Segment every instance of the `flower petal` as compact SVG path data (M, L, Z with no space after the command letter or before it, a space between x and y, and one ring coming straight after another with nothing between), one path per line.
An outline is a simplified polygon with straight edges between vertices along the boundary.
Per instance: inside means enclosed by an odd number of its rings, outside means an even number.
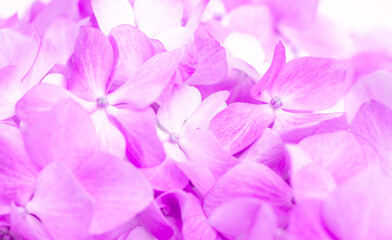
M224 174L235 165L239 163L239 161L224 150L212 133L205 129L198 129L193 134L186 138L180 140L179 145L184 152L187 156L189 161L197 162L202 164L206 166L217 180L220 177Z
M172 159L166 158L160 165L150 168L142 168L140 169L143 173L149 180L152 185L154 190L163 191L161 192L169 191L175 189L184 189L189 181L182 171L178 168L176 164Z
M186 50L185 55L181 61L179 68L182 74L183 79L187 84L194 85L209 85L214 84L221 81L226 76L228 69L226 58L226 53L224 48L217 42L211 39L204 38L200 37L195 37L194 43L187 47Z
M204 209L207 216L210 216L215 209L216 209L222 204L236 198L249 197L257 198L265 201L276 209L285 211L289 210L292 206L291 200L292 196L292 192L289 186L273 171L264 165L256 163L241 163L230 170L218 180L214 187L208 193L204 200Z
M74 53L71 58L71 63L72 75L68 84L71 91L83 99L95 101L97 97L106 95L107 86L109 86L109 79L113 65L113 49L108 39L98 30L87 26L80 27L79 35L77 40Z
M345 68L341 62L333 59L309 57L305 57L295 59L289 62L282 68L273 81L271 88L271 97L279 97L282 102L282 108L285 109L307 111L314 111L327 109L335 105L338 100L342 98L349 88L345 75Z
M181 26L181 22L183 15L183 3L178 0L136 0L134 4L134 10L137 26L150 37L171 28Z
M147 179L131 163L106 154L99 153L87 159L81 163L75 171L76 176L80 182L95 200L94 209L94 215L89 230L90 234L99 234L111 230L132 218L147 207L153 199L153 191Z
M373 100L377 101L385 105L390 108L392 108L392 99L390 96L390 92L392 92L392 74L385 72L377 72L367 76L363 77L357 81L345 98L345 109L349 123L351 123L355 116L358 110L366 101Z
M182 129L184 125L196 110L199 106L201 102L201 97L200 93L197 88L186 85L177 85L173 87L173 88L171 93L169 97L163 101L157 113L157 117L160 125L171 133L180 134Z
M66 65L75 47L75 43L78 35L79 24L74 20L69 17L61 17L52 22L45 34L45 38L51 40L55 47L57 51L57 59L56 63Z
M317 164L311 163L302 168L297 172L291 176L291 183L295 197L296 201L301 201L304 199L319 199L324 200L336 187L336 183L331 173L326 170L322 167Z
M212 119L215 115L226 107L226 103L225 102L229 96L229 91L220 91L214 93L210 95L201 102L190 118L188 118L183 127L182 132L186 135L190 133L199 128L206 129L208 128Z
M53 161L65 161L72 170L81 163L88 156L95 151L97 141L93 123L85 109L83 107L71 100L64 100L56 104L51 111L42 116L41 120L26 130L25 137L26 148L29 155L37 167L41 168Z
M215 135L224 148L232 154L239 152L254 142L269 125L273 122L275 117L271 107L267 105L257 105L245 103L233 103L215 116L212 120L209 128Z
M44 114L48 112L59 102L68 98L76 101L80 103L84 103L83 101L70 92L63 88L52 84L42 83L32 88L30 91L29 91L17 102L16 107L16 114L23 122L29 126L39 122L39 120Z
M54 65L56 61L57 57L57 51L53 43L49 40L43 39L40 46L37 56L34 63L27 74L23 79L22 82L25 90L27 90L39 83Z
M126 142L125 138L120 130L112 123L108 117L106 112L102 109L98 109L93 113L91 114L91 118L94 124L96 132L98 139L98 149L103 152L108 153L117 157L124 159L126 150Z
M299 201L293 209L290 216L290 223L287 230L287 234L289 239L294 239L311 240L315 239L324 240L330 240L331 238L324 226L321 218L322 202L321 200L312 200Z
M273 82L277 75L286 64L286 60L285 47L280 40L275 47L273 59L269 68L263 76L254 86L251 90L251 94L253 98L268 103L275 96L271 96L271 93L270 93Z
M20 80L28 71L33 64L38 52L39 46L39 42L34 38L21 33L15 30L9 29L0 29L0 42L2 43L0 47L0 68L11 66L16 66L18 73L16 78Z
M183 27L174 27L176 28L171 28L154 36L153 38L160 41L164 47L167 51L170 51L182 48L184 48L189 45L193 43L194 39L194 35L192 31L190 29Z
M17 77L17 68L12 66L8 67L0 68L0 93L1 97L0 98L0 120L6 119L11 117L15 115L15 105L16 103L22 95L22 86L20 81Z
M38 176L36 190L33 198L26 206L27 212L34 214L39 218L49 233L56 239L79 239L87 236L87 230L91 221L93 210L93 200L90 195L83 187L72 173L68 166L61 162L55 161L44 168Z
M139 218L141 222L152 234L155 237L159 239L166 240L171 239L174 233L174 231L173 227L164 216L161 210L158 206L156 202L157 201L153 201L143 212L139 214Z
M273 233L274 231L273 224L274 226L275 217L272 209L267 204L260 200L255 198L238 198L223 204L214 211L209 217L208 221L212 226L229 239L234 239L247 236L246 240L250 238L249 234L255 226L256 221L258 221L258 213L262 211L267 213L268 217L263 218L264 228L270 227L270 232ZM266 236L258 236L264 239L271 239ZM262 229L258 229L259 231Z
M365 102L358 111L351 125L350 130L356 137L362 145L372 147L377 155L381 161L381 166L385 171L390 172L392 171L392 127L391 123L392 119L392 109L391 109L384 105L375 101Z
M137 167L151 167L160 164L165 158L165 153L162 144L159 139L156 132L156 118L151 108L147 108L143 110L137 111L129 109L119 109L112 107L107 110L110 117L117 126L124 136L126 141L126 154L129 160Z
M129 80L120 87L110 94L108 96L109 102L114 105L117 104L127 103L136 108L144 108L154 102L160 95L170 81L177 68L180 56L181 56L181 51L174 51L170 52L164 52L156 55L147 60L132 79Z
M155 51L151 41L144 33L137 28L129 25L121 25L112 29L110 33L110 38L114 51L115 59L118 60L115 66L114 71L112 74L113 84L118 86L130 79L132 79L142 65L150 58L155 54Z
M390 190L392 186L392 178L383 174L378 169L368 169L351 179L345 182L333 193L328 197L323 206L322 215L324 224L330 233L336 238L344 240L349 239L356 239L360 240L371 239L388 239L392 237L391 224L392 211L390 203L392 200L392 195Z
M285 179L288 169L287 164L285 160L284 150L284 146L282 141L278 134L274 130L267 128L259 138L247 149L242 153L239 159L245 162L256 162L261 163L269 167Z
M354 176L367 167L367 162L361 146L352 134L345 131L336 131L331 133L317 134L313 135L301 140L298 144L313 160L316 163L323 167L330 172L337 182L340 183Z
M105 35L109 35L110 31L117 26L123 24L135 25L134 13L132 6L129 1L125 0L118 0L114 1L106 0L92 0L91 5L99 26L101 30Z
M21 205L26 204L33 194L35 182L38 172L30 160L26 152L22 134L18 128L7 124L0 124L0 187L2 190L0 193L0 205L10 207L11 201Z

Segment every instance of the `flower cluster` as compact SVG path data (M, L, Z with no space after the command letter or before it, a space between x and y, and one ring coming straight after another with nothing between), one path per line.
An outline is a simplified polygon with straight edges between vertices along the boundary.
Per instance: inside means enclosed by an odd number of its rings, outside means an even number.
M376 36L392 36L389 32L358 34L345 30L317 13L318 0L53 0L46 3L35 1L23 16L16 15L0 19L0 239L53 240L139 240L143 239L232 240L381 240L392 239L392 41L380 41Z

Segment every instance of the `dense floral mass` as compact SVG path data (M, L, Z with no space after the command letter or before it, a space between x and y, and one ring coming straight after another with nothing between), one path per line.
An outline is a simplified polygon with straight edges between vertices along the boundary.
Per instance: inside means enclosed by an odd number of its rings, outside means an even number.
M52 240L145 240L149 239L224 240L392 240L392 32L354 34L318 14L319 0L53 0L44 2L33 1L24 14L0 18L0 239ZM381 35L385 41L376 38Z

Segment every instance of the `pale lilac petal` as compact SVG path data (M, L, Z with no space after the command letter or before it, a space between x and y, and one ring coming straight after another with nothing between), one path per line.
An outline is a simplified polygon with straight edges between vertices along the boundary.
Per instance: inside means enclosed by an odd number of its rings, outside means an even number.
M273 210L268 204L264 204L257 212L255 222L254 222L252 227L248 233L245 238L251 240L265 239L268 240L274 240L279 233L278 224L278 220Z
M165 153L162 144L159 139L156 132L156 118L154 112L149 108L143 110L137 111L129 109L119 109L112 107L107 109L110 117L117 126L124 136L126 141L126 154L129 160L135 165L139 167L150 167L158 165L165 159Z
M367 76L363 77L357 81L345 98L345 109L347 116L348 122L351 123L355 116L358 110L366 101L373 100L377 101L385 105L390 108L392 108L392 99L390 94L392 91L392 74L385 72L377 72Z
M120 25L120 26L113 28L110 34L110 38L114 51L115 59L117 59L117 62L115 66L114 71L112 74L113 84L118 86L130 79L132 79L142 65L150 58L155 54L155 51L151 41L144 33L137 28L129 25Z
M71 63L72 75L68 86L70 90L80 97L89 100L95 101L97 97L105 95L113 65L113 49L108 39L99 30L86 26L80 28L79 36L77 40L74 53L71 58Z
M41 117L46 113L50 111L56 104L62 100L68 99L72 99L81 103L84 103L80 99L70 92L63 88L52 84L42 83L32 88L30 91L29 91L20 99L16 105L16 114L25 124L29 125L33 125L38 122Z
M214 211L209 217L208 222L218 231L229 239L234 239L246 237L246 239L251 239L249 234L253 228L257 227L256 224L259 220L258 215L259 212L265 212L267 216L262 219L263 227L269 229L270 232L274 233L275 217L273 211L269 205L258 199L252 198L238 198L223 204ZM265 236L257 236L261 239L272 239ZM261 231L260 227L257 231Z
M287 175L288 168L287 164L285 160L284 147L283 143L277 132L271 129L267 128L259 138L247 149L242 153L239 159L244 162L256 162L261 163L269 167L283 177Z
M216 240L216 233L207 222L207 220L202 209L200 200L190 193L188 193L177 191L171 191L161 195L157 199L157 203L161 206L162 210L167 218L179 233L177 238L181 236L185 239L200 239Z
M343 28L324 16L318 15L311 25L306 29L299 31L297 29L284 25L279 25L279 31L287 38L288 38L291 44L306 52L311 56L320 56L332 58L344 58L351 57L354 51L355 47L354 43L349 31L347 31Z
M94 215L89 230L90 233L95 234L103 233L112 229L124 223L146 208L151 202L153 198L153 191L148 181L142 173L130 163L107 154L96 154L82 162L75 171L76 176L82 184L95 200L94 209Z
M128 103L137 108L144 108L154 102L161 94L171 79L176 70L181 55L181 51L173 51L171 52L164 52L156 55L146 61L133 78L129 80L109 95L108 97L110 104L114 104Z
M263 76L254 86L251 90L252 97L261 101L268 103L275 96L271 96L271 89L273 82L277 75L286 64L286 60L285 47L280 40L275 47L273 59L269 68Z
M15 66L19 70L16 78L20 80L28 71L32 65L35 59L38 52L39 46L39 42L34 38L17 31L10 29L0 29L0 42L2 43L0 46L0 68L8 66Z
M275 41L274 36L273 23L273 19L270 11L267 6L250 4L245 4L241 6L228 13L222 20L229 27L230 31L234 32L238 32L246 34L251 35L257 38L265 51L270 51L269 48L273 47L271 44L272 41ZM269 53L266 54L269 55Z
M210 225L207 221L206 217L202 208L201 201L189 192L187 195L187 200L182 206L182 220L183 224L182 229L182 234L184 239L195 240L199 239L212 240L216 240L217 234L216 232Z
M164 216L161 210L158 206L156 202L157 201L153 201L143 212L139 214L139 218L142 224L151 232L154 237L164 240L172 239L170 238L174 235L174 230L172 226Z
M349 127L345 113L292 113L284 111L277 111L277 118L274 123L273 129L277 131L284 142L291 143L298 143L302 139L308 136L315 134L325 133L343 130L347 131Z
M162 126L171 133L175 133L180 134L182 129L184 125L191 117L198 108L201 102L201 97L200 93L197 88L186 85L177 85L173 87L173 88L169 97L163 101L157 113L157 117L160 125Z
M209 215L222 204L236 198L249 197L257 198L265 201L276 209L287 211L292 207L292 191L285 181L279 177L276 173L264 165L256 163L241 163L230 170L218 180L216 184L207 195L204 200L204 209L208 217Z
M214 93L210 95L201 102L190 118L187 119L182 130L183 134L191 133L195 130L199 128L204 129L208 128L212 119L215 115L226 107L226 103L225 102L229 96L229 91L220 91Z
M49 27L45 34L45 38L51 40L55 47L57 51L57 59L56 63L66 65L67 62L75 48L75 43L78 35L78 31L79 27L77 22L69 17L60 17L53 22Z
M98 109L93 113L91 114L91 118L95 126L96 134L98 138L98 149L103 152L113 155L122 159L125 158L126 148L126 142L125 138L120 130L112 123L108 117L106 112L102 109Z
M209 2L209 0L201 0L199 1L193 2L189 1L185 2L184 12L183 17L183 19L186 19L186 24L185 26L193 31L195 31L199 25Z
M41 83L47 83L55 85L65 89L67 86L67 80L63 74L59 73L49 73L51 74L47 74L42 80Z
M204 164L199 162L191 161L186 161L182 162L177 162L177 165L181 170L184 174L184 175L188 177L192 184L197 190L197 191L200 195L204 197L207 193L213 186L216 182L216 180L209 168Z
M252 88L254 84L255 79L259 79L259 76L253 78L248 75L249 73L239 70L235 67L231 67L225 79L213 85L199 85L198 88L201 92L204 99L217 91L226 90L230 92L230 95L226 102L228 104L236 102L251 103L259 104L261 102L254 99L249 93Z
M287 230L287 239L300 240L312 240L316 239L321 240L331 240L332 238L327 232L323 225L321 217L322 201L313 199L299 202L296 205L293 209L290 216L290 223Z
M134 4L134 10L136 22L137 26L150 37L157 34L174 27L178 27L181 26L181 22L183 15L183 5L182 1L176 0L136 0Z
M350 132L354 134L361 143L361 144L366 145L372 147L377 155L380 159L383 170L390 172L392 168L392 163L391 159L392 153L392 109L391 109L384 105L375 101L365 102L358 111L352 123L350 128Z
M273 122L275 117L273 113L272 108L268 105L258 105L243 103L233 103L215 116L212 120L209 128L215 135L224 148L232 154L239 152L248 146L257 139L266 128Z
M260 2L267 5L270 9L276 21L278 22L300 30L307 28L312 22L317 13L317 9L319 0L288 0L290 1L284 0L261 0Z
M27 74L22 81L24 89L27 90L39 83L54 65L57 59L57 51L53 43L50 40L42 39L40 47L34 63Z
M62 16L69 16L75 19L79 18L79 9L78 5L79 1L75 0L54 0L44 6L42 11L40 11L38 15L34 17L32 23L36 29L37 29L41 36L43 36L50 25L52 23L57 19Z
M214 84L223 80L227 73L228 69L226 58L226 53L224 48L217 42L211 39L204 38L200 37L195 37L194 43L187 47L185 55L181 61L179 67L183 79L187 84L194 85L207 85Z
M315 131L318 129L312 129L311 126L317 126L326 121L341 117L344 113L296 113L281 110L275 111L276 115L276 119L272 128L276 131L281 135L284 134L288 134L293 131L299 129L303 129L306 131ZM297 137L303 135L307 136L306 133L296 133Z
M279 97L282 102L282 108L285 109L307 111L314 111L326 109L335 105L345 94L350 86L348 86L345 75L345 69L342 63L336 60L324 58L305 57L295 59L286 64L279 72L273 81L270 94L272 98Z
M9 67L5 67L0 69L0 77L1 81L0 82L0 120L6 119L11 117L15 115L15 104L23 94L21 82L17 77L18 73L16 67L11 66Z
M212 133L205 129L200 129L195 131L192 135L179 141L179 145L184 152L187 156L189 161L197 162L202 164L206 166L217 180L220 177L239 162L236 158L232 157L229 153L224 150Z
M392 195L390 190L392 186L392 178L383 174L378 169L368 169L355 177L345 182L333 193L328 197L323 206L322 212L324 224L330 233L336 238L344 240L353 239L361 240L374 239L388 239L392 237L392 227L390 219L392 218L392 211L391 207Z
M21 205L26 204L33 194L35 182L38 172L30 160L26 152L22 134L18 128L7 124L0 124L0 190L1 188L0 197L1 205L5 205L10 208L11 201Z
M333 176L325 169L317 164L311 163L302 168L297 172L291 176L291 183L296 201L302 201L302 199L319 199L324 200L336 187L336 183Z
M83 187L72 173L68 166L61 162L55 161L43 169L38 176L36 190L33 198L26 206L27 212L34 214L39 218L46 229L54 239L79 239L87 236L87 231L92 218L93 208L93 200L91 196Z
M129 234L125 239L126 240L155 240L155 238L144 228L139 226L132 230Z
M110 31L117 26L123 24L135 25L134 13L132 6L129 1L125 0L118 0L114 1L106 0L92 0L91 5L93 10L99 26L101 30L105 35L109 35Z
M361 146L354 136L354 135L345 131L330 132L332 133L316 134L308 137L300 141L298 145L313 159L313 161L323 167L330 172L337 182L340 183L354 176L367 167L367 162Z
M85 109L74 101L70 100L63 100L54 106L52 110L41 117L40 121L28 128L25 134L25 140L27 152L38 168L41 168L53 161L63 161L73 170L78 164L95 151L97 140L93 123Z
M184 189L189 181L182 171L178 168L175 162L171 158L167 158L159 165L154 167L148 168L141 168L142 173L147 177L152 185L154 190L163 191L161 192L169 191L175 189Z
M47 239L51 238L50 234L45 228L39 220L35 217L29 214L25 214L27 213L19 207L13 205L11 208L11 212L9 215L9 223L5 224L7 226L5 230L8 230L11 236L14 237L29 239L34 240ZM11 229L8 229L10 225ZM0 229L4 231L1 227ZM2 235L3 239L5 237Z
M167 51L170 51L178 49L183 48L193 43L194 39L194 35L192 31L190 29L183 27L174 27L176 28L171 28L154 36L153 38L160 41L164 47Z
M199 194L203 196L209 191L214 184L215 184L216 180L209 168L204 164L202 162L188 161L188 158L178 144L174 144L169 142L165 142L164 145L168 158L170 158L174 160L177 166L189 180L190 180L197 190Z
M302 149L297 145L291 144L285 144L286 154L285 153L286 161L290 163L290 174L293 175L297 174L301 169L310 164L313 164L313 161L309 155Z

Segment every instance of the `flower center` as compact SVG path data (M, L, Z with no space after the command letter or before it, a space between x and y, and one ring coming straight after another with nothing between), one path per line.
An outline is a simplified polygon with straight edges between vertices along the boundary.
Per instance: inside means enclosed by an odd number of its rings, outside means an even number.
M108 106L109 104L108 100L106 96L101 96L99 97L98 97L96 101L97 103L97 107L100 108L104 108Z
M271 99L270 103L273 108L276 109L280 108L282 105L283 104L281 99L279 98L281 97L275 97Z

